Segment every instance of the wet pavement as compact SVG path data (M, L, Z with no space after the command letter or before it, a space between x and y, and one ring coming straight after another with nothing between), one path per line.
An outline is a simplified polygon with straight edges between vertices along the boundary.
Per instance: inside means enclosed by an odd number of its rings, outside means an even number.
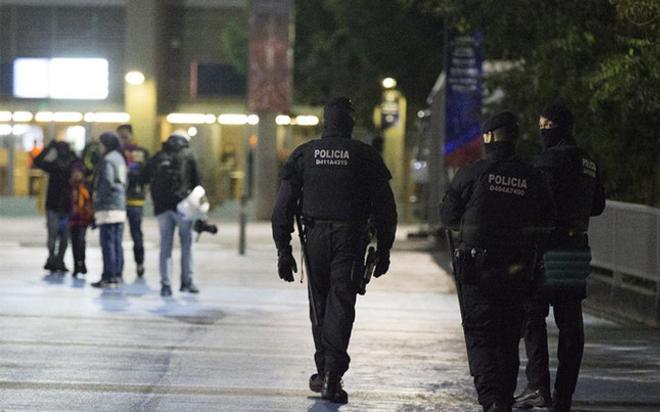
M88 277L79 281L67 276L46 276L41 268L46 258L44 224L40 218L0 218L0 410L140 411L479 411L469 375L454 286L446 272L436 265L428 252L434 246L426 241L403 241L407 230L400 230L401 241L393 253L391 272L372 283L366 296L358 298L357 317L350 349L351 369L344 378L351 402L343 407L322 401L307 389L307 379L313 371L313 347L307 309L305 285L280 282L275 271L275 256L267 224L253 224L249 227L247 256L237 255L238 227L232 223L221 224L219 237L204 236L195 246L195 279L202 292L198 295L180 294L177 287L172 298L160 298L157 270L157 232L154 219L146 220L147 272L144 280L135 280L133 263L128 258L125 272L126 284L117 290L99 291L89 286L101 272L98 232L89 232ZM587 315L584 367L575 398L575 411L660 411L660 337L657 330L621 326ZM551 347L556 345L556 331L550 318ZM125 256L131 257L131 243L125 242Z

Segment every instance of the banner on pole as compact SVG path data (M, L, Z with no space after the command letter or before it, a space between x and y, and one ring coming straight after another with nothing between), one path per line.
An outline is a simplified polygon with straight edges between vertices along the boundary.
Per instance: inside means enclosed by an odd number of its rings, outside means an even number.
M461 167L474 161L481 157L481 143L480 124L482 105L482 74L483 52L481 46L481 36L477 34L473 36L467 35L456 36L450 39L447 59L446 108L446 130L444 146L445 164L450 167Z
M250 30L248 89L248 107L251 112L289 113L292 101L292 79L293 59L291 26L293 21L293 0L251 0L249 26Z

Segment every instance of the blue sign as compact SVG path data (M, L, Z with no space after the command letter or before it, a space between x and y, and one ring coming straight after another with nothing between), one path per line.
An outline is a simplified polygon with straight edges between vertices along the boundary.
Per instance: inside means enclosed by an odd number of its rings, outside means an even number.
M481 46L481 36L478 34L473 36L463 35L453 37L450 42L447 59L448 63L446 86L446 130L444 150L448 165L460 167L477 159L480 155L480 123L482 104L482 74L483 52Z

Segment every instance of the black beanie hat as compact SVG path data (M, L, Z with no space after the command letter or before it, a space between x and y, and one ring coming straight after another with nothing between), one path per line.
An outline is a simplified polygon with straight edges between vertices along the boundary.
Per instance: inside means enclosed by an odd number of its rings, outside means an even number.
M350 134L354 125L354 108L349 97L337 97L330 100L326 105L324 109L324 129L327 131L331 131L340 134Z
M560 128L564 130L570 134L573 128L574 120L573 114L571 112L566 106L559 104L554 104L547 107L541 111L540 116L544 117L554 123Z
M503 128L506 128L506 134L507 140L515 140L518 136L518 120L515 114L509 111L505 111L497 114L490 118L483 124L482 129L482 133L486 133L492 131Z
M118 150L121 146L119 138L115 133L111 132L105 132L101 134L99 139L101 143L106 149L108 153L114 150Z

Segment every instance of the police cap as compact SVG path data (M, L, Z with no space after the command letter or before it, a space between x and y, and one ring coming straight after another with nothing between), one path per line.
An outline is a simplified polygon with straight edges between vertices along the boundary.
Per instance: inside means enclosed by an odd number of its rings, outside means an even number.
M509 111L505 111L497 114L487 120L482 127L482 134L500 129L503 129L506 140L515 140L518 136L518 120L515 114Z

